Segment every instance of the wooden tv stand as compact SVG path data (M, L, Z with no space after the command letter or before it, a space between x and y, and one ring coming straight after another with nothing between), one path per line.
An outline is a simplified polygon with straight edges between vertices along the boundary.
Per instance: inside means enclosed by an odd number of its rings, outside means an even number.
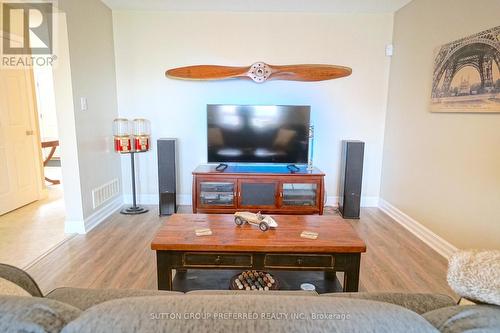
M193 213L233 213L237 211L248 211L275 214L323 214L324 204L324 174L316 168L309 170L302 166L299 171L293 173L284 166L231 165L221 172L216 170L217 165L200 165L193 172L193 194L192 199Z

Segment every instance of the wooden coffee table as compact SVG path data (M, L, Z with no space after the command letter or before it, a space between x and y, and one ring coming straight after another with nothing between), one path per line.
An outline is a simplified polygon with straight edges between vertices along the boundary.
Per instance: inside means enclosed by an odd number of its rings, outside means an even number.
M233 215L176 214L171 216L157 234L151 244L151 249L156 251L158 290L172 290L172 270L201 269L283 270L304 271L324 271L326 278L334 276L337 271L344 272L343 292L358 292L361 253L366 252L366 246L349 224L337 216L328 216L276 215L272 217L279 223L278 228L263 232L257 227L249 225L235 226ZM316 231L320 236L315 240L300 238L302 231ZM213 235L196 237L195 230L199 228L211 228Z

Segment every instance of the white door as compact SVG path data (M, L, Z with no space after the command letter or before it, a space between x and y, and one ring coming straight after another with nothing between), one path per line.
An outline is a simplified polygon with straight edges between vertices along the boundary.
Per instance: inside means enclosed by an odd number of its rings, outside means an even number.
M7 69L4 67L0 69L0 215L4 214L39 199L42 186L40 152L37 124L35 116L35 92L32 73L31 69Z

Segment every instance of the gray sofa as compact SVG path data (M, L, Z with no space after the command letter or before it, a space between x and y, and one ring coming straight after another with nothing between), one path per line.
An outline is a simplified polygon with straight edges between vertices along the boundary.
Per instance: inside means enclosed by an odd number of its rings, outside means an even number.
M186 293L145 290L102 290L71 288L59 288L43 296L35 282L23 271L4 265L0 265L0 278L14 282L33 296L0 296L0 332L222 332L435 332L500 332L500 307L485 305L459 306L449 296L433 294L373 293L340 293L319 295L313 292L263 292L197 291Z

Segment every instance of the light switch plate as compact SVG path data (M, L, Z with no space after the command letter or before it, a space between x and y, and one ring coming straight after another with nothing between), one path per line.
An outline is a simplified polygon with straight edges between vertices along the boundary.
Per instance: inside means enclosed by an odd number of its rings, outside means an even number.
M88 109L87 98L85 97L81 97L81 111L86 111Z
M386 45L386 52L385 50L386 56L393 56L394 48L393 44L388 44L390 45Z

